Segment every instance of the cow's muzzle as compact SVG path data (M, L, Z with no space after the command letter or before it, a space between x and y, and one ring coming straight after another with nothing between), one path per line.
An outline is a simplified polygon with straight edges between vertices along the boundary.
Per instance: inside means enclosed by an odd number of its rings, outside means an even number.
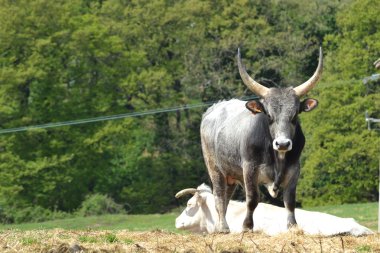
M184 229L185 225L184 221L181 219L177 218L175 222L175 227L178 229Z
M292 141L290 139L286 138L283 138L279 137L281 138L276 138L273 142L273 149L278 151L281 152L286 152L291 150L292 148Z

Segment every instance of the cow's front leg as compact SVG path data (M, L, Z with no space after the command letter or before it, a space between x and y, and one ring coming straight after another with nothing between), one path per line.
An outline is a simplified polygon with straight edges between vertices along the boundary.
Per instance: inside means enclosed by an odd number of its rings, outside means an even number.
M253 166L248 166L245 168L243 168L244 177L244 181L246 196L246 203L247 207L246 216L243 223L243 231L252 231L253 229L254 224L253 219L253 213L258 204L259 197L258 190L257 177L258 175L257 170L255 170Z
M293 188L287 188L284 192L284 204L288 214L287 217L287 225L288 229L292 227L297 225L297 223L295 217L295 211L294 213L296 202L295 198L296 194L296 187L291 187Z
M283 196L285 208L286 208L288 213L287 220L287 225L288 229L297 225L297 223L295 217L296 196L296 189L299 173L299 165L297 165L293 175L287 186L285 187Z

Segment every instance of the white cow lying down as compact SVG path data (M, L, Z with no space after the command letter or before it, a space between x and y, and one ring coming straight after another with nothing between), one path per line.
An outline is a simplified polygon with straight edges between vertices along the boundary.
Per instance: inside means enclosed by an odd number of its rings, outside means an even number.
M177 198L190 193L195 195L187 202L187 207L176 219L176 228L199 233L205 232L212 233L215 231L215 227L218 215L215 206L214 197L210 188L207 185L203 184L196 189L192 188L183 190L176 194ZM371 230L359 224L352 218L343 218L319 212L306 211L301 209L296 209L295 212L298 228L303 230L305 234L329 236L341 234L348 234L356 236L364 235L373 233ZM254 231L261 231L269 235L274 235L288 231L286 221L287 211L283 208L263 203L259 203L253 214L254 224ZM226 219L232 233L242 232L242 226L246 211L246 203L230 200L227 210Z

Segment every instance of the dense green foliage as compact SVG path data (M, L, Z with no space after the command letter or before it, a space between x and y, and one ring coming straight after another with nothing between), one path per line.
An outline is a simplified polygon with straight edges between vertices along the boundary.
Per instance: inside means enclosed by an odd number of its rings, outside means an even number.
M311 113L301 116L304 131L307 137L306 147L303 156L303 165L299 187L298 199L305 205L316 205L360 202L364 200L377 201L378 194L379 152L379 132L367 130L364 113L367 109L371 115L380 115L380 93L365 95L366 87L359 81L344 81L346 82L324 83L320 84L311 94L320 101L319 108Z
M379 58L380 46L380 31L379 33L380 20L378 11L380 7L380 2L375 0L365 0L361 1L354 1L337 13L336 24L337 28L335 32L326 36L324 42L330 52L327 58L326 64L326 68L328 72L327 78L332 79L345 80L354 78L360 79L373 73L374 69L373 62Z
M326 59L325 83L318 86L311 94L320 101L320 107L311 114L302 115L303 127L307 135L307 147L303 157L304 165L299 186L300 191L299 198L304 205L321 205L329 203L353 203L365 200L374 201L378 200L380 145L379 132L380 128L379 124L371 126L374 130L368 132L364 114L367 110L370 117L380 118L380 80L368 83L364 85L361 79L375 73L373 62L380 57L380 21L377 9L380 9L380 1L354 1L337 13L337 28L335 32L326 36L324 42L329 50ZM343 82L334 80L348 80Z
M303 160L305 165L300 186L301 200L308 204L366 201L376 199L376 148L367 144L378 139L378 132L367 132L363 116L366 109L375 117L379 117L379 93L373 92L366 97L359 79L372 73L372 63L380 55L379 20L376 12L379 1L373 0L359 1L268 1L264 0L246 1L186 1L56 0L0 0L0 128L9 128L164 108L241 96L252 95L240 81L235 61L237 47L241 48L245 64L258 81L270 86L285 86L300 84L314 72L319 44L325 44L326 68L323 81L330 81L313 93L321 102L320 110L301 117L309 140ZM16 222L30 219L24 210L43 210L49 213L73 212L78 209L87 195L97 193L109 196L124 207L126 211L134 213L166 212L178 204L173 195L183 187L192 187L208 180L201 153L198 129L203 109L194 109L83 125L44 129L0 135L0 219L4 222ZM354 78L349 87L337 80Z
M115 203L113 199L105 195L100 194L96 193L88 196L86 198L82 203L77 213L80 216L91 216L109 214L120 214L125 212L122 205Z

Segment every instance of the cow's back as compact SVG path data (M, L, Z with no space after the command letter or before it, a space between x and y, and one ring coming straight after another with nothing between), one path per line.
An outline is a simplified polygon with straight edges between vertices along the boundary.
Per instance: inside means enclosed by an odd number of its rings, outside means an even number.
M245 107L245 102L237 99L233 99L228 101L222 101L212 106L204 113L201 124L201 136L203 141L207 141L211 142L216 140L219 132L234 118L238 115L247 111Z
M229 174L236 176L240 180L242 176L241 163L242 160L241 147L246 146L243 142L246 142L249 138L250 132L253 131L252 125L255 120L253 115L245 106L246 102L235 99L232 100L219 102L208 109L204 114L201 125L201 134L202 148L205 159L209 169L218 169L225 175Z

